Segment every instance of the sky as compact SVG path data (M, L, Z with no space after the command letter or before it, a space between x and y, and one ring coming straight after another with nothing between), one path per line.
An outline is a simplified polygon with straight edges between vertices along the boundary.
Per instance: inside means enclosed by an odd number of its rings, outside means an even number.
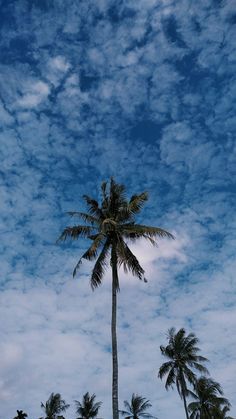
M103 403L100 413L104 419L111 419L111 350L110 327L111 305L111 271L107 271L102 286L93 293L89 284L90 264L84 264L77 277L72 279L72 271L86 244L81 241L59 245L55 241L65 226L73 223L65 211L84 210L83 193L99 198L100 183L112 176L127 187L127 195L149 191L149 199L139 221L167 229L175 235L175 241L160 240L158 249L142 242L135 244L133 249L145 270L148 282L144 283L120 271L121 290L118 299L119 393L120 407L136 392L152 402L151 413L161 419L184 419L183 404L175 389L167 392L157 376L162 360L159 347L167 342L167 331L170 327L183 328L197 335L202 354L210 360L208 367L213 378L221 384L232 405L231 415L236 416L235 389L236 364L235 213L236 46L236 9L234 0L79 0L2 0L0 10L0 118L1 122L0 141L1 164L0 171L1 284L0 291L0 389L1 419L13 419L18 408L26 411L31 419L39 418L42 414L40 403L46 401L52 392L59 392L70 406L66 418L76 418L73 400L80 400L85 392L95 393Z

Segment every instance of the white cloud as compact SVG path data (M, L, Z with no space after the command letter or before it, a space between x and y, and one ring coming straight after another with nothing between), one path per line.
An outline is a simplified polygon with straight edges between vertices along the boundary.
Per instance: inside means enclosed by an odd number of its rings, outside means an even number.
M52 69L53 70L60 71L64 73L65 72L69 69L70 65L69 64L66 60L65 57L59 56L56 57L51 59L49 63L49 64Z
M42 102L46 99L50 91L49 87L47 83L40 81L36 81L38 82L30 83L25 87L23 95L17 102L20 107L28 108L32 108L36 107Z

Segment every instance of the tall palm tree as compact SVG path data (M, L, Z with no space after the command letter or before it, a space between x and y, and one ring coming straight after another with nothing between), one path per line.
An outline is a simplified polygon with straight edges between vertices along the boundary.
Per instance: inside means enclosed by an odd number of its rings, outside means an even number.
M124 403L126 410L120 410L121 415L126 417L125 418L125 419L129 419L152 418L157 419L146 411L148 409L152 406L150 402L145 398L133 393L131 399L131 403L125 400Z
M227 412L227 410L222 413L222 408L229 408L230 404L228 400L223 397L223 392L221 387L219 383L215 382L212 378L200 377L196 382L194 386L194 392L189 392L195 401L191 402L188 406L188 410L191 414L189 419L215 419L225 417L219 415Z
M41 403L41 408L43 409L46 416L45 419L63 419L63 416L59 414L65 411L69 406L69 404L66 404L65 400L62 399L60 394L58 393L54 394L52 392L48 400L45 404ZM42 419L44 418L39 418Z
M204 374L208 373L207 368L201 364L207 361L207 359L197 354L201 350L196 346L198 343L197 337L192 333L186 335L186 331L183 327L176 333L175 328L171 328L168 332L168 344L166 347L160 346L161 353L169 360L160 367L158 376L162 379L163 377L167 375L165 386L167 390L175 385L180 396L183 399L186 416L187 419L189 419L186 398L189 391L187 388L187 382L193 385L196 381L196 376L193 370L198 371Z
M84 237L90 240L91 244L84 254L82 255L74 269L73 274L74 277L83 259L90 260L96 260L91 275L91 286L93 290L100 285L109 261L112 269L112 315L111 324L112 346L112 399L113 419L119 419L118 398L118 366L117 343L116 327L117 305L117 293L119 289L119 285L118 268L122 265L125 272L129 271L139 279L145 281L144 274L144 270L135 256L129 247L127 241L135 241L142 238L147 239L155 246L155 237L161 237L174 238L169 232L158 227L153 227L137 224L135 220L136 215L139 214L148 197L148 193L135 194L129 199L127 199L124 185L116 183L113 178L111 178L109 187L106 181L101 185L102 199L100 204L94 199L86 195L83 197L88 208L88 213L80 212L70 212L69 215L78 217L84 221L85 225L77 225L66 227L62 233L58 240L64 240L68 238L75 239Z
M28 415L21 410L17 410L17 416L13 419L24 419L28 417Z
M88 392L83 396L82 404L78 401L75 401L77 407L76 411L79 415L80 416L76 419L90 419L97 418L98 413L100 408L102 404L102 402L95 402L96 395L94 393L91 397Z

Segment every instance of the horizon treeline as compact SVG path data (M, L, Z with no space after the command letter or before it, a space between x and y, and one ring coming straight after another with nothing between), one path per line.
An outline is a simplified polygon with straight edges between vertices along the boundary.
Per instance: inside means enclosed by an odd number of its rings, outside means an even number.
M165 377L165 386L166 390L175 388L183 402L186 419L235 419L229 415L231 405L228 399L224 397L223 389L220 384L213 379L205 365L209 360L200 354L200 348L197 346L199 341L194 333L187 334L184 328L179 329L176 333L175 327L168 330L167 337L168 342L166 346L162 345L160 347L161 354L166 358L166 362L161 365L158 372L158 376L161 380ZM162 419L156 414L155 416L150 413L152 406L151 402L147 398L133 392L130 401L124 400L124 410L119 410L119 415L127 419L138 419L145 418ZM102 401L96 401L96 395L86 392L80 401L74 400L76 419L104 419L98 414L102 405ZM60 393L51 393L50 397L45 403L41 402L41 407L44 415L37 419L70 419L65 416L67 410L70 406L62 397ZM17 415L13 419L30 419L25 411L17 410Z

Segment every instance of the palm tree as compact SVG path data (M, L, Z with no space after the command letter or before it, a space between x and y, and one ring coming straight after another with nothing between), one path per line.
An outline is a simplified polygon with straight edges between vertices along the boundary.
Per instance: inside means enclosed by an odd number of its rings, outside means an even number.
M91 275L91 286L93 290L101 284L109 260L112 271L112 315L111 324L112 346L112 399L113 419L119 419L118 398L118 366L117 343L116 327L117 305L117 293L119 290L119 285L118 268L122 265L125 272L129 271L139 279L146 281L144 277L144 270L135 256L127 244L127 241L135 241L142 238L147 239L155 246L155 237L161 237L174 238L169 232L160 228L137 224L134 217L139 214L144 204L148 198L148 194L145 192L133 195L128 201L124 185L118 184L111 178L109 188L107 182L102 183L101 187L102 193L102 201L100 205L96 200L86 195L83 197L88 207L88 213L80 212L70 212L69 215L78 217L84 221L85 225L76 225L65 228L58 240L64 240L68 238L75 239L84 237L90 239L92 243L79 260L73 271L74 277L83 259L88 260L96 260Z
M175 328L171 328L168 332L168 344L166 347L160 346L161 353L169 360L160 367L158 376L162 379L166 374L167 376L165 387L167 390L174 385L176 385L178 393L183 400L187 419L189 419L188 409L187 408L186 397L190 391L187 388L187 382L193 385L196 381L196 376L192 369L200 372L204 374L208 373L207 369L201 364L207 361L206 357L199 356L198 353L201 350L196 346L198 343L198 338L192 333L186 335L186 331L182 327L176 334Z
M188 410L191 414L189 419L215 419L225 417L220 415L221 413L226 415L227 410L223 412L220 408L230 408L230 403L226 398L222 397L223 393L220 384L214 381L213 379L204 377L200 377L196 382L194 387L195 392L190 392L191 395L195 400L188 405Z
M214 419L236 419L232 417L227 415L227 414L230 410L229 406L227 405L222 408L216 408L214 414Z
M44 411L46 416L45 419L63 419L63 416L59 414L63 412L69 407L69 404L66 404L65 400L62 399L60 394L58 393L54 394L52 392L48 400L45 404L41 403L41 407ZM44 418L39 418L42 419Z
M77 408L76 413L80 414L78 415L80 416L76 419L92 419L97 417L98 413L99 410L102 404L102 402L95 402L96 395L94 393L91 397L88 392L83 396L82 404L78 401L75 401Z
M150 402L145 398L140 396L133 393L132 396L131 403L125 400L124 405L127 410L121 410L119 411L123 417L124 415L126 419L131 419L148 418L152 418L157 419L146 411L148 409L152 406Z
M24 419L28 417L28 415L21 410L17 410L17 416L13 419Z

